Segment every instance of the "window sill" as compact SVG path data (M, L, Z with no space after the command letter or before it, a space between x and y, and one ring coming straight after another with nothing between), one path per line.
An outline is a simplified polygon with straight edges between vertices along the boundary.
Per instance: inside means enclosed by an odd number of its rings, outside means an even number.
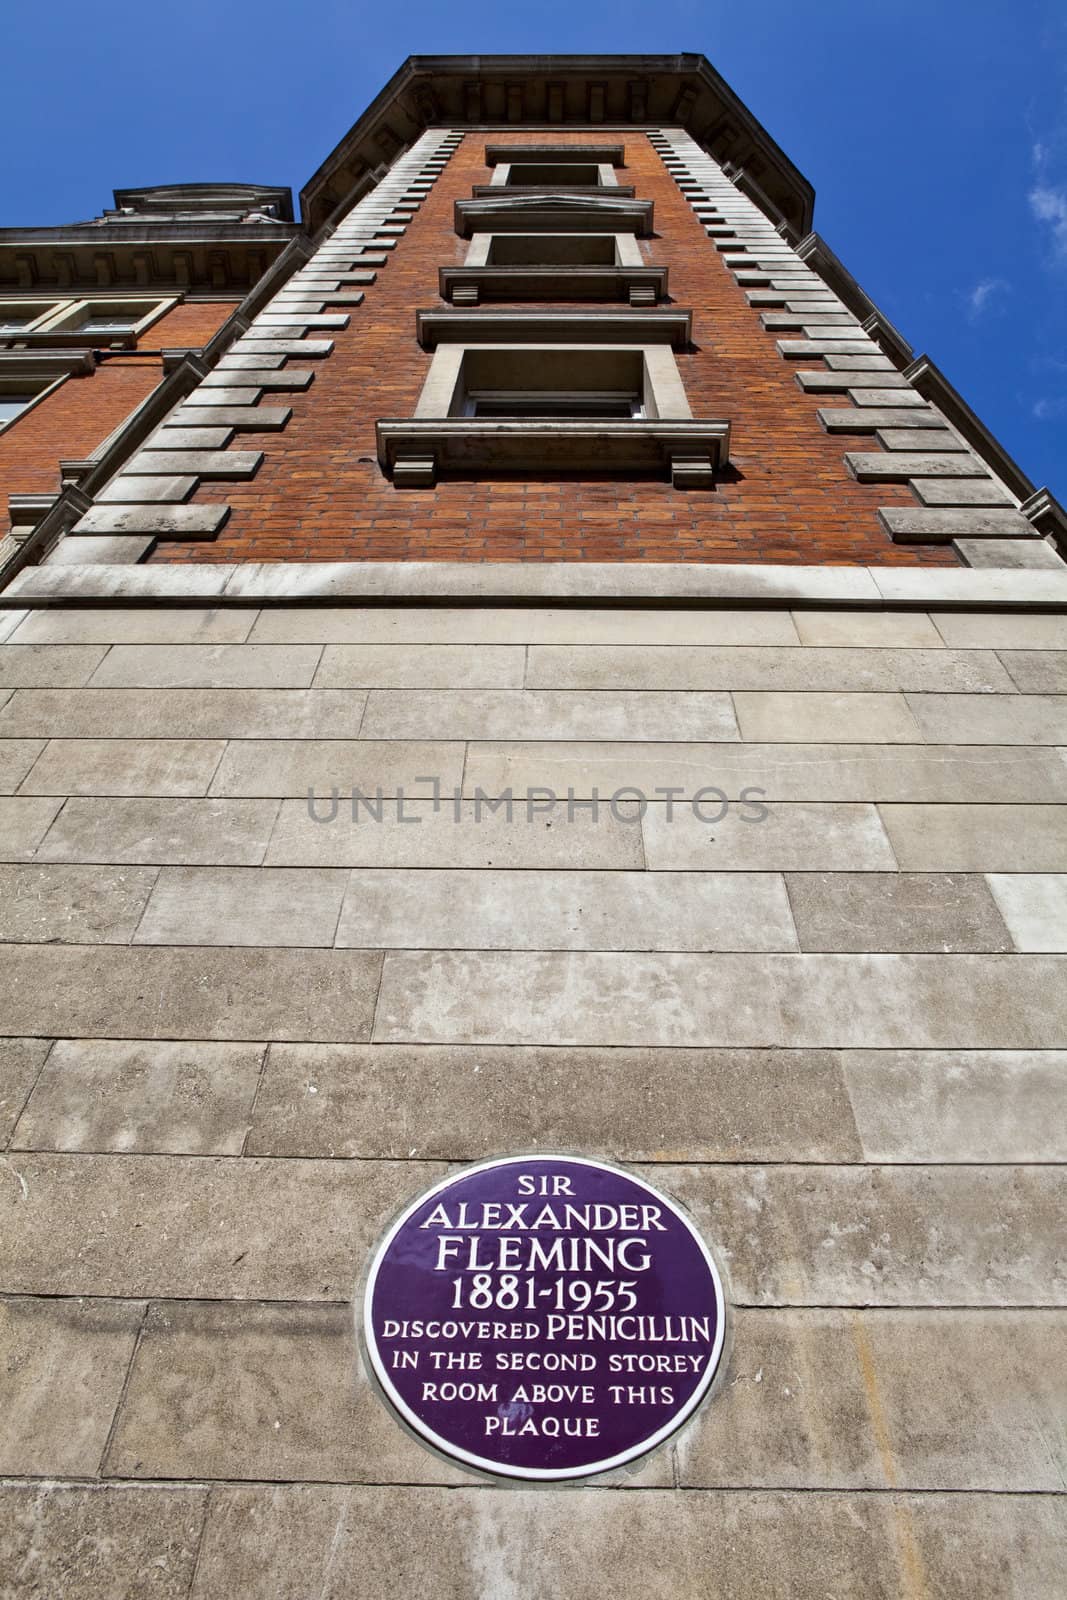
M504 184L472 185L472 194L475 199L496 199L504 196L521 199L564 196L590 200L605 198L620 200L632 200L635 193L634 185L574 184L531 184Z
M377 431L378 462L397 487L432 487L441 472L490 474L496 472L568 473L578 471L597 473L655 473L668 476L676 488L711 488L716 470L728 461L729 422L686 419L594 420L515 420L411 418L378 420Z
M447 310L423 309L416 312L416 334L422 348L432 350L443 344L549 345L576 341L583 345L599 344L640 346L669 344L674 350L683 350L691 343L691 311L671 309L541 312L537 311Z
M652 200L618 199L616 190L605 189L596 194L572 197L560 191L525 196L499 188L488 198L456 200L454 210L454 224L456 233L467 238L478 232L627 232L646 237L653 233L653 204Z
M633 306L652 306L667 295L668 268L653 266L487 266L476 267L444 267L439 270L439 288L442 299L457 305L475 305L487 300L514 302L528 300L628 301Z

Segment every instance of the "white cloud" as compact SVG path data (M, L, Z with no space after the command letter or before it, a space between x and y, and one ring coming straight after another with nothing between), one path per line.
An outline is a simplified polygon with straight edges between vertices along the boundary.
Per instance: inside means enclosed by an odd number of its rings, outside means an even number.
M1010 291L1010 286L1005 280L998 278L988 278L981 281L966 295L970 317L975 320L982 315L997 294Z
M1057 255L1067 261L1067 188L1041 184L1030 191L1029 200L1033 215L1039 221L1050 225L1053 245Z
M1067 401L1061 398L1040 398L1032 405L1032 415L1038 420L1042 421L1055 419L1067 413Z

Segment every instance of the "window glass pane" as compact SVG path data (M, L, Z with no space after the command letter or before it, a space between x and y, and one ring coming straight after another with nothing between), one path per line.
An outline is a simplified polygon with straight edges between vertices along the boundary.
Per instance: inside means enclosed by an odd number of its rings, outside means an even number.
M90 314L78 324L79 331L100 332L129 332L135 324L135 318L130 314L117 313L113 315Z
M9 422L19 415L30 403L34 397L32 394L22 394L0 393L0 425Z
M531 394L476 394L468 397L466 415L486 418L539 419L627 419L643 415L643 408L638 397L624 394Z

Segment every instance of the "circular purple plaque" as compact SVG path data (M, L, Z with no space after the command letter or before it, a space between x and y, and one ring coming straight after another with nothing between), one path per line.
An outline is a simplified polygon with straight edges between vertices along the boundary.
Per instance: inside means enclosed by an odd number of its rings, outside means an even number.
M396 1412L421 1439L454 1460L497 1475L533 1480L558 1480L586 1476L623 1465L658 1445L690 1416L711 1385L721 1356L725 1329L725 1298L716 1265L692 1223L676 1205L641 1179L602 1162L569 1156L501 1158L464 1168L417 1198L390 1228L371 1262L364 1298L364 1336L372 1370Z

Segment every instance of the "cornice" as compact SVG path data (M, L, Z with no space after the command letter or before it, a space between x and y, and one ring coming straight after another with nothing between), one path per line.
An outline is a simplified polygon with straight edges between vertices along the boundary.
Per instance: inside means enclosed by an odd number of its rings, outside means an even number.
M815 190L702 54L683 53L674 55L410 56L302 189L300 200L304 227L313 235L345 209L430 125L506 135L518 128L542 128L548 140L556 128L597 126L608 137L665 125L682 127L717 159L741 167L798 234L810 230Z

